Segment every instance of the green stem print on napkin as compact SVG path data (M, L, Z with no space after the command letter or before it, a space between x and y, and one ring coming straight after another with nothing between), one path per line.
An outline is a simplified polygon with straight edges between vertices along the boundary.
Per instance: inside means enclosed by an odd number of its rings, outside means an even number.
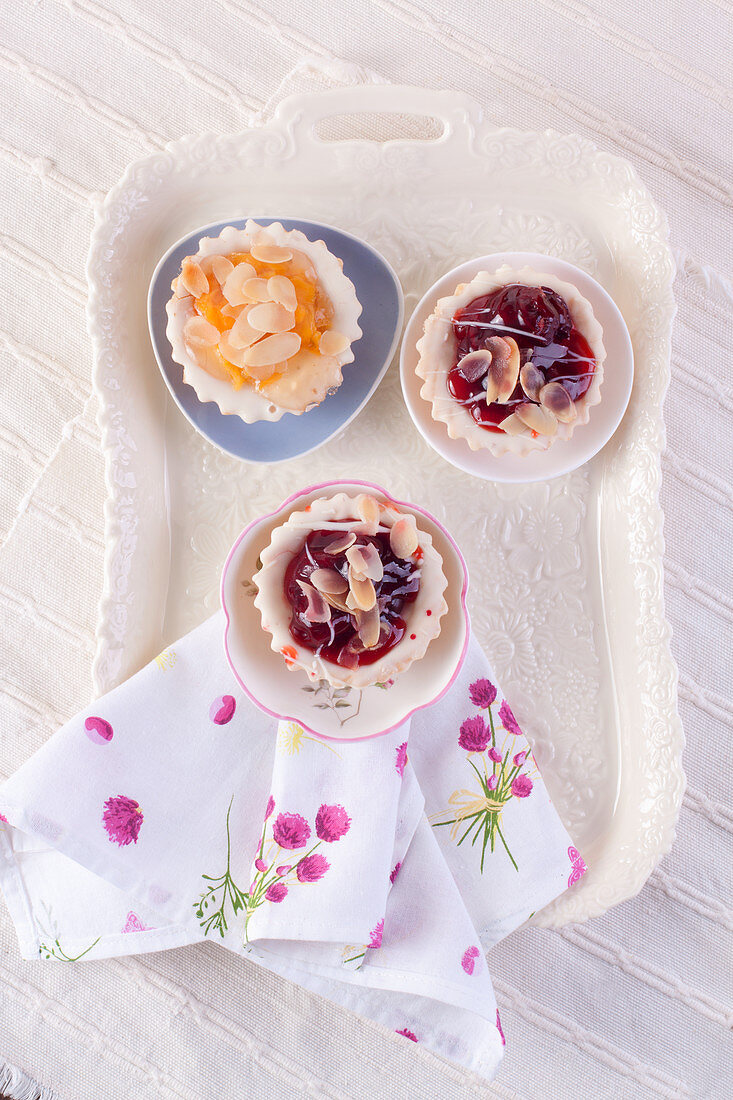
M227 859L225 872L217 878L205 874L201 877L210 884L195 905L195 911L205 935L217 932L223 938L228 929L227 910L231 910L230 921L241 910L244 914L244 942L249 943L248 931L250 920L255 911L266 903L277 904L284 902L293 887L319 882L330 868L330 863L318 849L322 843L333 844L348 832L352 821L343 806L322 804L316 812L314 826L317 841L309 847L312 831L309 821L299 813L281 812L273 819L275 800L270 795L265 812L263 826L253 867L253 877L247 892L242 891L233 881L230 868L231 847L229 821L232 802L227 812L226 826L227 840Z
M493 853L501 844L516 871L518 867L502 829L503 811L512 798L528 798L534 786L529 773L533 760L527 748L512 754L513 738L524 736L508 704L503 700L498 710L498 719L503 736L501 746L497 748L497 730L493 710L497 695L496 687L487 679L479 679L469 686L470 703L487 713L488 721L480 714L465 719L460 726L458 745L468 753L467 761L477 782L477 787L455 790L448 799L454 816L432 822L434 827L451 826L450 836L459 846L469 839L472 847L480 845L480 872L484 871L486 852Z

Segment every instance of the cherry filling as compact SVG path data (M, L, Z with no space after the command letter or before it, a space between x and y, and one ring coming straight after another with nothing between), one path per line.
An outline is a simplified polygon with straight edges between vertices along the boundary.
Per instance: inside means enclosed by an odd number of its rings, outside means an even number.
M308 535L299 553L295 555L289 564L284 577L284 595L292 610L290 632L295 641L319 656L342 667L351 668L374 663L401 641L407 629L402 613L404 605L414 601L420 588L420 567L413 559L403 560L396 557L390 548L389 534L358 535L355 546L365 546L370 543L377 547L384 571L382 579L374 584L380 616L379 642L372 648L365 648L359 636L353 613L330 606L330 622L311 622L304 617L309 601L297 581L310 582L311 575L317 568L335 570L348 583L349 564L344 551L336 554L325 553L325 548L334 542L342 532L330 530L315 530Z
M491 336L512 337L519 347L521 366L529 362L541 372L546 382L559 381L574 402L590 387L596 365L592 350L584 337L574 326L567 304L561 296L549 288L510 284L475 299L455 313L453 323L456 340L456 361L448 376L448 390L459 403L465 406L476 423L488 431L501 432L500 424L521 405L530 402L519 381L506 404L485 401L486 377L472 378L470 368L465 374L459 367L460 360L470 352L484 349Z

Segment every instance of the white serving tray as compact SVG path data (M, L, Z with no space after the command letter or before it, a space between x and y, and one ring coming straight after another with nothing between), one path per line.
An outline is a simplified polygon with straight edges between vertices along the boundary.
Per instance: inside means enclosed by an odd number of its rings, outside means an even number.
M629 165L577 136L495 129L475 103L456 93L369 85L285 100L269 124L234 135L188 137L131 165L98 212L88 264L89 312L109 490L106 512L106 569L95 666L96 688L105 692L217 608L220 567L240 529L302 486L336 477L371 480L433 512L451 530L466 557L472 581L469 600L472 623L530 740L554 802L591 869L580 883L534 919L547 925L586 919L635 894L671 843L684 784L680 759L684 740L676 706L677 673L669 651L662 590L662 517L657 498L664 433L662 404L668 381L674 269L666 221ZM570 261L594 276L616 300L631 333L635 359L634 389L627 414L611 442L584 468L542 484L495 485L453 468L428 447L409 420L394 363L369 405L343 434L310 455L269 468L242 463L218 451L195 433L170 399L154 362L146 321L146 289L157 261L171 244L197 226L252 212L329 222L371 242L395 268L405 289L407 313L441 273L477 255L506 250L538 251ZM438 140L322 141L314 127L329 116L365 112L432 116L444 124Z

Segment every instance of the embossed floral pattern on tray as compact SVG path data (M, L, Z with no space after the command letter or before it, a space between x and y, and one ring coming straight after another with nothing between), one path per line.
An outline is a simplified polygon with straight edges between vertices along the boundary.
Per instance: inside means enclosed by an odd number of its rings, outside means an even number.
M107 690L217 607L219 573L227 549L245 523L275 506L298 484L351 475L385 481L397 496L419 500L452 530L466 556L473 582L469 602L475 629L529 738L550 792L590 868L580 883L534 919L550 925L585 919L634 894L671 843L684 780L679 762L683 739L676 707L676 670L669 652L662 597L661 526L658 491L664 431L661 407L668 380L673 268L664 218L629 165L578 136L491 129L472 104L454 93L421 93L429 113L450 119L447 141L315 145L310 135L310 100L293 102L267 127L230 136L205 135L181 141L132 165L99 211L89 260L90 316L109 488L105 590L101 609L95 677L98 690ZM221 216L220 206L200 199L203 178L209 188L249 194L249 214L290 212L336 224L370 241L399 272L409 309L442 272L476 255L509 248L544 251L575 263L606 284L625 316L634 344L637 382L629 411L615 438L587 467L554 482L517 487L478 483L445 463L418 437L402 404L397 371L392 368L369 405L345 434L311 455L270 469L244 464L218 452L165 407L164 393L131 369L127 342L143 319L138 293L119 275L129 257L143 255L151 273L158 254L186 228ZM296 163L303 186L296 200L281 168ZM448 193L441 181L448 158L462 186ZM522 204L516 197L516 179L533 181ZM364 110L374 109L371 97L393 93L364 88ZM554 186L566 199L547 198L542 184L549 179ZM152 428L166 419L165 452ZM154 587L149 563L160 561L160 584ZM626 785L622 806L615 801L619 774ZM141 363L148 334L138 332Z

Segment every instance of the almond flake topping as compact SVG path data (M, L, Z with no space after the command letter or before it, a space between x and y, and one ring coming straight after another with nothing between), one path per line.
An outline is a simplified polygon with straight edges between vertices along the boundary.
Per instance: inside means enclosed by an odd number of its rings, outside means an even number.
M380 520L380 510L378 501L371 495L363 493L356 498L356 506L358 513L363 521L369 525L370 533L376 533Z
M257 367L275 364L289 359L299 351L301 344L301 337L295 332L283 332L266 337L246 350L245 355L245 366Z
M308 601L306 609L303 613L303 617L310 623L326 623L330 621L331 615L330 608L328 604L321 593L316 590L313 586L299 579L298 584Z
M227 277L222 287L222 292L228 303L234 306L247 304L250 300L245 294L243 289L245 284L256 275L254 267L250 263L243 262L236 265Z
M298 304L297 296L294 285L289 278L281 275L274 275L268 281L268 290L271 300L283 306L294 313Z
M383 564L376 546L371 543L364 545L354 545L346 551L346 557L355 574L361 577L368 578L375 582L381 581L383 577Z
M351 601L347 598L347 603L353 602L354 608L367 611L376 604L376 594L374 585L370 579L358 576L350 565L349 570L349 584Z
M540 405L530 404L522 404L517 407L514 415L528 427L540 435L549 436L555 436L557 429L557 420L552 412Z
M479 349L463 356L457 364L457 368L463 375L469 383L474 383L484 376L488 371L492 361L492 353L487 349Z
M487 376L486 400L487 404L495 402L502 404L507 403L516 385L519 376L520 356L518 345L512 337L505 338L493 336L486 341L486 346L492 357Z
M250 252L253 257L260 262L271 264L283 263L289 261L292 257L293 253L290 249L273 244L261 239L250 246Z
M180 282L195 299L208 292L209 286L207 277L199 264L190 257L186 257L183 262L180 278Z
M335 556L342 553L356 542L356 534L353 532L344 532L335 537L333 541L328 544L324 549L325 553Z
M539 394L540 404L560 421L571 424L577 417L577 408L565 388L558 381L552 381L543 386Z
M310 580L315 587L324 595L334 594L337 595L345 593L348 589L348 584L344 577L335 569L323 568L317 568L310 574Z
M239 314L233 326L229 331L229 339L232 346L236 348L248 348L262 337L262 332L251 326L248 316L248 312L245 308Z
M220 285L223 285L228 277L234 269L234 265L226 256L220 255L215 255L210 258L210 268L215 278Z
M291 330L295 323L295 314L276 302L269 301L251 307L248 313L248 322L251 327L265 333L279 333Z
M245 354L245 349L236 347L231 340L230 330L219 334L218 345L219 353L229 362L242 370L245 366L244 358Z
M520 371L520 381L523 391L529 399L535 402L540 401L539 392L545 384L545 378L541 371L531 363L529 362L523 365Z
M516 414L511 414L499 424L499 427L510 436L528 435L529 430L526 424L522 422Z
M253 302L270 302L270 296L268 286L268 281L257 276L245 281L242 287L242 292L248 301Z
M390 530L390 548L397 558L405 560L413 555L418 546L419 539L415 525L407 516L401 516L393 525Z
M334 330L328 330L322 333L319 343L319 351L322 355L329 356L339 355L349 347L350 341L345 335Z
M379 642L381 629L380 614L378 606L376 602L371 608L365 611L359 610L355 610L355 615L359 639L367 650L375 647Z
M189 318L186 322L184 330L184 337L185 341L193 346L205 347L214 345L218 342L220 334L217 328L197 313Z

